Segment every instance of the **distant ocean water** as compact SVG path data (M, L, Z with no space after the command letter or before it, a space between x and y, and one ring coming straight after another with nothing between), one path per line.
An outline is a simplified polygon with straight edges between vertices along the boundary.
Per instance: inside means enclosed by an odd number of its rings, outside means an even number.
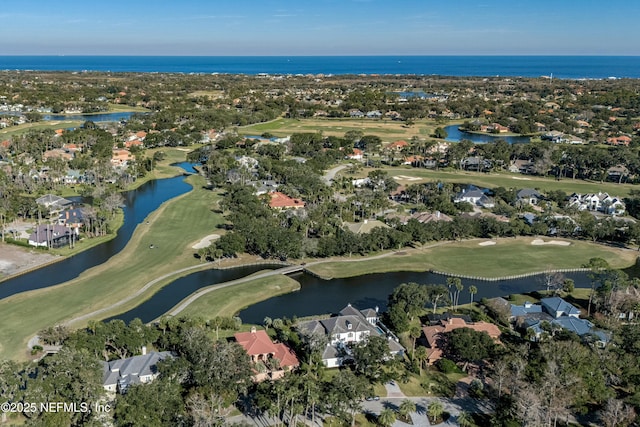
M275 74L403 74L461 76L483 76L536 77L552 75L556 78L575 79L640 78L640 56L290 56L240 56L236 57L224 56L0 56L0 70L81 71L186 73Z

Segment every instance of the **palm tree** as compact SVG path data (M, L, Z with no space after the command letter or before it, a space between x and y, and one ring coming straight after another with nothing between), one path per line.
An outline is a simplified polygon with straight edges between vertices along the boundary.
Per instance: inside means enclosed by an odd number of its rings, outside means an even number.
M386 408L382 410L378 416L377 420L380 425L384 427L390 427L396 420L396 416L393 410L389 409L390 408Z
M398 410L398 414L404 419L408 418L410 413L415 412L416 412L417 408L415 403L408 399L404 399L399 406Z
M426 348L424 346L420 346L415 350L414 355L416 361L417 359L419 366L420 375L422 375L422 370L428 355L427 352Z
M474 426L473 418L472 417L469 413L465 411L461 411L458 415L457 417L457 421L460 427L469 427Z
M476 286L472 285L469 286L469 291L471 299L471 304L473 304L474 300L474 295L477 294L478 290Z
M438 400L435 400L428 405L428 409L427 410L429 417L431 417L432 421L434 422L439 418L440 418L444 411L444 407L442 403Z
M414 326L410 328L409 334L412 339L413 344L412 349L412 355L415 350L416 340L416 339L420 337L422 332L420 328L418 326Z

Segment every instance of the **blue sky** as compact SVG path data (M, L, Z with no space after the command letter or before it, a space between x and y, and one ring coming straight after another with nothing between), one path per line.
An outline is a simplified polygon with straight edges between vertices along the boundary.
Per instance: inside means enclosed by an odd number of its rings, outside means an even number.
M61 0L23 0L3 2L0 12L0 55L335 55L515 55L640 55L640 1L634 0L364 0L126 0L95 1Z

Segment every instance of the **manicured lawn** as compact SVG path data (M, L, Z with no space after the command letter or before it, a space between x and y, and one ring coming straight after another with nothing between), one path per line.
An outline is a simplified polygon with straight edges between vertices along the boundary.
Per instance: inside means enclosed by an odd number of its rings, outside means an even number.
M278 136L287 136L293 133L314 132L320 131L326 136L343 136L346 131L353 130L361 131L365 134L379 136L385 141L390 142L397 139L409 139L413 136L420 136L424 137L432 134L436 122L424 120L417 120L413 126L407 127L403 122L386 119L381 120L344 118L334 119L311 118L305 119L289 119L281 118L270 122L246 126L239 128L239 132L244 135L260 135L266 131Z
M500 173L483 173L454 170L432 170L412 168L408 167L383 168L392 176L403 176L421 178L423 180L411 180L395 179L402 184L412 184L430 181L438 181L465 184L472 184L480 187L491 188L499 187L520 189L525 188L536 188L543 193L553 190L561 190L569 194L574 193L588 193L607 192L611 195L623 197L628 196L630 191L640 187L630 184L618 184L610 182L592 182L580 180L564 179L558 181L552 178L528 176L506 172ZM357 175L366 176L371 169L366 168Z
M383 258L350 263L346 257L342 261L328 262L310 266L309 270L326 278L350 277L363 274L396 271L426 271L431 269L442 272L480 277L500 277L556 269L579 268L591 258L600 257L608 261L613 268L621 268L631 266L637 257L637 251L612 248L607 246L580 241L572 241L570 246L545 245L537 246L531 245L532 238L521 238L513 239L506 238L497 240L497 244L492 246L478 246L483 240L477 239L469 241L447 243L431 248L408 250Z
M24 133L30 130L39 130L50 129L54 130L59 129L75 128L80 126L85 122L72 120L66 121L51 121L20 124L22 125L13 126L0 130L0 137L7 138Z
M214 232L223 219L210 211L220 196L202 188L205 180L195 174L187 179L195 188L185 195L167 202L149 216L149 224L144 223L139 225L126 248L103 264L86 271L77 279L55 287L15 295L0 301L0 311L3 317L0 332L0 359L23 357L27 340L42 328L110 305L133 293L155 278L187 266L197 265L199 261L193 257L194 250L191 246L205 236ZM134 307L174 277L157 284L139 298L118 308L118 313ZM155 247L152 251L148 248L152 242Z
M208 319L218 316L222 316L227 317L232 316L244 308L277 295L291 292L300 288L300 284L292 278L283 275L279 275L258 279L208 293L196 300L180 313L180 315L191 316L198 316Z

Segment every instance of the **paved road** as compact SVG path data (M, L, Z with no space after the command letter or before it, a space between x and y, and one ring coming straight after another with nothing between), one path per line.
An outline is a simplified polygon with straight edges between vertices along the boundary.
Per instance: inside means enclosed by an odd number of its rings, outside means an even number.
M333 168L329 170L323 175L323 179L327 185L331 185L336 174L340 171L352 165L348 164L343 164L345 165L340 165Z

